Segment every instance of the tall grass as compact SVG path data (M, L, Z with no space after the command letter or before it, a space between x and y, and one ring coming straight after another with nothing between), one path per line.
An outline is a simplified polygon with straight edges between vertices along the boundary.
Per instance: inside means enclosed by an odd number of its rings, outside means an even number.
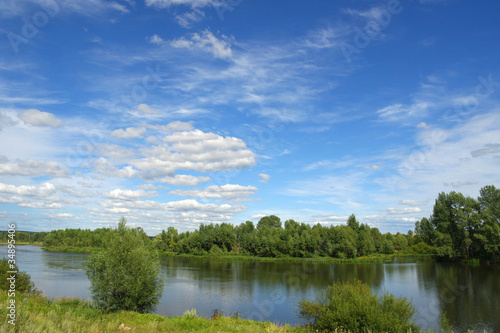
M0 332L30 333L89 332L95 333L100 332L123 332L117 328L122 324L130 328L130 332L228 332L307 332L302 328L296 328L288 326L278 326L269 322L262 322L226 317L219 317L215 320L200 318L195 315L169 318L153 314L143 314L127 311L120 311L104 314L92 306L89 302L74 298L60 298L52 301L47 297L38 294L30 295L19 293L16 298L16 326L10 325L6 319L7 311L6 305L10 302L7 293L2 291L0 297L0 315L2 319L0 323Z

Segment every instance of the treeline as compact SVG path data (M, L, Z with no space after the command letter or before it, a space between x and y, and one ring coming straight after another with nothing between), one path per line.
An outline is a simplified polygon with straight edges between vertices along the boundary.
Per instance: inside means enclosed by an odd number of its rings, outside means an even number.
M431 216L416 222L414 231L410 230L407 234L381 233L378 229L359 222L353 213L347 220L345 225L327 226L299 223L291 219L282 223L279 217L272 215L261 218L256 225L251 220L237 225L227 223L215 224L201 224L198 230L180 233L173 227L169 227L154 237L148 237L142 228L136 228L138 232L151 241L157 249L166 252L201 255L210 254L237 253L263 257L319 257L350 258L380 254L406 253L411 254L435 254L452 259L488 258L496 261L500 260L500 190L492 185L481 188L479 197L475 199L456 192L440 193L437 198ZM112 229L103 228L94 230L69 229L35 233L18 233L18 241L41 242L50 249L57 248L91 248L102 247L108 239ZM7 232L1 232L0 239L7 238Z
M47 232L28 232L16 231L15 234L15 238L16 242L34 243L38 243L43 242L43 240ZM0 243L8 243L9 237L9 233L6 231L0 231Z
M312 226L292 220L285 221L283 226L279 217L272 215L261 218L255 227L253 222L247 221L237 226L228 223L201 225L199 229L192 232L186 232L176 236L171 233L162 234L161 239L155 239L159 247L163 246L165 238L169 243L171 250L180 253L203 255L204 254L217 254L233 252L263 257L312 257L316 256L342 258L352 258L370 255L374 253L392 254L399 250L404 250L413 244L411 236L398 233L394 235L389 233L381 234L379 230L359 223L354 214L349 217L346 225L333 226L325 227L319 224Z

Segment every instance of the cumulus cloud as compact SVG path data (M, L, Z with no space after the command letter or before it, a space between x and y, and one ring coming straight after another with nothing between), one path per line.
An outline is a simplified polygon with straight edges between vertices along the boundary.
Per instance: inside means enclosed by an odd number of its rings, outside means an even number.
M404 208L389 208L387 209L387 213L393 215L405 214L416 213L421 212L421 209L418 207L408 207Z
M22 160L18 159L13 163L5 164L0 164L0 174L13 175L29 176L33 177L44 176L44 175L54 177L69 177L69 171L56 162L47 162L39 161L32 159Z
M400 203L400 204L410 206L423 206L427 204L427 202L426 201L408 200L402 200Z
M237 201L246 200L250 196L254 194L258 189L253 186L245 186L229 184L221 186L216 185L210 186L204 189L188 190L175 190L170 192L170 194L174 195L194 197L205 198L213 198L225 200L239 200Z
M35 202L26 202L18 204L21 207L31 208L40 209L60 209L64 208L63 205L62 205L58 203L53 203Z
M130 166L126 166L121 169L118 168L112 163L104 157L101 157L94 161L94 171L108 176L118 177L125 178L131 178L135 177L139 172Z
M206 52L210 53L216 58L224 59L228 59L232 58L232 54L230 38L224 35L222 35L220 39L213 35L213 33L208 30L204 30L201 34L195 33L193 34L187 39L184 37L171 41L170 44L173 47L177 48L200 49Z
M165 203L149 200L126 201L119 201L113 200L100 202L101 206L106 208L125 209L154 210L163 211L173 211L180 212L197 211L211 213L217 213L232 214L241 212L246 210L245 206L237 205L222 204L220 205L212 203L203 204L194 199L186 199L184 200L167 202Z
M142 172L144 177L157 178L164 176L173 176L176 170L191 170L201 172L214 172L249 167L255 164L255 154L249 150L244 142L240 139L232 137L225 137L212 133L206 133L199 130L192 131L176 132L167 136L163 140L164 144L142 149L141 153L147 157L130 161L130 164Z
M120 129L114 130L111 134L112 137L120 139L129 139L142 138L144 134L146 131L146 129L142 127L136 128L138 127L130 127L125 129Z
M72 218L75 216L71 213L58 213L56 214L48 214L47 216L50 218L61 219L65 219Z
M129 201L130 200L137 200L142 198L153 197L158 195L157 192L153 191L149 191L149 192L142 190L128 190L116 189L109 192L103 194L103 196L109 198Z
M56 128L61 126L62 124L61 120L51 113L45 112L40 111L36 109L29 109L25 110L19 114L19 118L25 123L33 126L42 127L49 127Z
M40 197L45 197L50 195L54 193L56 189L54 185L50 183L44 183L39 186L26 186L24 185L18 186L0 183L0 193L7 193L11 194L20 195Z
M168 176L157 179L158 182L164 183L177 186L196 186L199 184L197 183L207 182L211 180L211 178L206 176L202 176L182 175L176 175L174 176Z
M194 129L194 128L191 122L173 121L166 125L154 125L146 124L145 126L151 129L162 131L170 133L180 131L190 131Z

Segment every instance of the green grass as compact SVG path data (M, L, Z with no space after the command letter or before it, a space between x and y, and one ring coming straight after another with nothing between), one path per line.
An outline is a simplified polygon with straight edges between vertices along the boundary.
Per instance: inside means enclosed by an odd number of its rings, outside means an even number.
M91 306L89 302L74 298L60 298L55 300L39 295L32 295L18 294L16 301L16 325L13 326L6 321L7 307L2 305L8 304L9 299L6 293L2 292L0 298L0 315L3 319L0 323L0 332L38 333L79 332L124 332L118 329L121 324L131 328L130 332L247 332L307 332L303 327L279 326L269 322L260 322L229 317L219 317L215 319L209 319L192 316L174 317L170 318L153 314L142 314L134 312L122 311L107 313L103 313Z
M166 317L154 314L143 314L127 311L120 311L109 313L103 313L92 306L90 302L75 298L69 298L65 297L52 300L43 295L16 293L16 326L9 324L7 320L7 305L10 299L5 291L0 291L0 332L5 333L13 332L18 333L88 333L127 332L118 328L122 325L130 328L130 332L168 332L179 333L183 332L222 333L226 332L245 333L249 332L290 333L322 333L322 332L303 327L280 326L270 322L261 322L231 317L220 316L215 319L197 317L195 310L186 311L184 316L178 317ZM334 329L333 333L352 333L339 329ZM431 329L428 333L435 333Z

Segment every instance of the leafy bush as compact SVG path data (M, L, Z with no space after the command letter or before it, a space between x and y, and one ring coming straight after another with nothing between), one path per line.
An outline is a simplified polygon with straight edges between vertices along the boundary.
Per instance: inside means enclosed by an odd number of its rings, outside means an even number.
M97 307L106 311L121 310L137 311L143 313L152 311L158 303L162 293L164 282L160 275L160 267L158 257L147 237L141 229L130 229L126 227L126 221L123 217L117 229L113 232L101 251L93 253L86 264L88 268L86 272L91 282L90 290Z
M322 331L334 331L338 329L354 332L398 332L418 331L419 329L412 319L416 312L414 305L405 298L397 298L389 293L384 293L380 296L372 293L371 287L357 280L353 283L338 282L329 287L316 303L304 300L299 303L299 316L307 320L314 329Z
M12 276L10 275L15 275L15 291L32 293L36 291L34 284L31 280L30 275L25 272L20 272L18 266L14 264L12 268L9 263L7 258L0 259L0 290L10 290L11 280L7 280ZM15 274L7 273L10 271L14 271L18 273Z

